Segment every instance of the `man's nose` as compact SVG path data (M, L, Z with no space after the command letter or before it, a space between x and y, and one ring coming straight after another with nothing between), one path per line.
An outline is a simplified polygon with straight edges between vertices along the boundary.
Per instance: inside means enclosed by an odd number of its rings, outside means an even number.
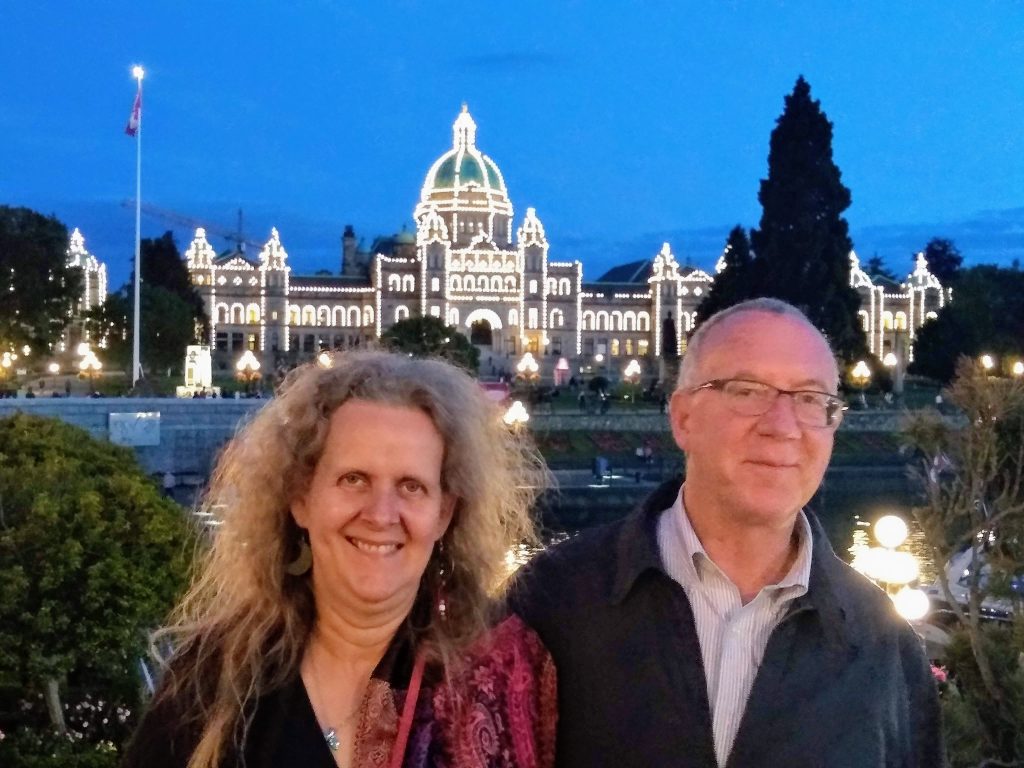
M783 438L799 438L802 434L802 429L795 413L795 405L793 399L790 395L780 393L770 408L758 421L758 431L763 434Z
M362 517L370 523L383 527L393 524L399 519L398 508L398 496L392 489L374 487L366 498L362 512Z

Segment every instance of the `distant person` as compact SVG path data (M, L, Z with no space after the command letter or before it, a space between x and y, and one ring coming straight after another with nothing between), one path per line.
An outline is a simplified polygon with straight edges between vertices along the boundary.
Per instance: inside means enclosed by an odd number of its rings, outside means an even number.
M162 475L162 484L164 495L170 498L173 498L173 492L177 482L175 475L169 470Z
M478 383L452 364L387 353L350 351L334 357L330 367L310 364L292 371L278 393L227 447L215 470L207 502L221 523L197 579L163 636L176 640L176 652L124 758L127 768L279 767L546 768L553 765L556 685L552 661L535 634L515 615L501 619L495 599L507 574L506 553L521 542L535 540L529 509L547 479L539 458L502 424Z
M896 613L888 596L837 558L818 519L805 507L822 481L845 405L836 394L839 380L835 359L821 333L794 307L774 299L756 299L708 317L689 342L669 411L673 437L686 456L686 477L663 484L633 515L545 551L523 569L511 603L540 635L555 659L559 684L559 718L556 765L562 768L728 767L733 768L933 768L945 764L937 692L917 635Z
M32 399L37 398L32 385L27 385L25 397L27 399Z

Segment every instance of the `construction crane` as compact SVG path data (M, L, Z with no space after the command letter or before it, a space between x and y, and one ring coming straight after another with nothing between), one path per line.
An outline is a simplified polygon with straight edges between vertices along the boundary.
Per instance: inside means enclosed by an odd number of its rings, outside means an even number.
M234 244L236 250L245 253L246 247L251 245L257 253L262 248L263 244L247 238L244 234L243 225L243 210L238 208L238 218L237 229L232 231L222 226L143 202L140 207L143 214L170 224L187 228L193 231L198 228L204 228L208 235L214 235L225 239ZM135 205L135 199L124 199L121 207L134 209Z

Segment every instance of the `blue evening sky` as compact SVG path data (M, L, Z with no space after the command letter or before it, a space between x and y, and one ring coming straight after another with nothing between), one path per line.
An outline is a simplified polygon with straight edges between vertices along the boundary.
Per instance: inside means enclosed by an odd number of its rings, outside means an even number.
M935 235L953 237L971 262L1024 258L1024 4L1017 2L543 2L378 2L229 0L204 2L62 2L3 0L0 4L0 203L37 207L81 228L92 251L111 266L113 287L125 279L133 242L134 213L119 202L134 195L135 145L123 132L135 90L129 65L144 64L143 199L152 205L232 229L237 207L245 210L247 235L261 241L276 224L298 272L338 268L338 241L346 223L367 240L412 224L411 215L428 166L451 144L451 124L465 100L478 123L478 145L502 168L520 222L527 206L535 206L547 230L553 259L581 258L591 279L613 264L655 254L666 238L680 258L710 269L731 225L757 226L759 180L765 175L769 135L798 74L804 74L835 127L834 155L855 201L847 213L857 250L865 258L876 252L902 274L910 268L909 254ZM144 235L157 235L170 225L145 216ZM183 250L190 232L174 228Z

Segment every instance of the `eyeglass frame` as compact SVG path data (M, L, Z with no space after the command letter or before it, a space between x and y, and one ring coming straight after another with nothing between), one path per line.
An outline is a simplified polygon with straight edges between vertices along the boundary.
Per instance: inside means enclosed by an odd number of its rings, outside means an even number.
M843 413L849 409L849 404L838 396L830 393L806 389L786 390L764 382L751 379L739 378L726 378L722 379L713 379L691 388L689 392L694 393L704 390L723 392L726 385L735 382L739 382L758 385L776 391L775 395L768 407L761 414L749 414L750 418L758 418L768 413L782 395L793 396L800 394L812 394L826 396L830 401L826 407L825 415L827 424L822 425L810 424L800 419L797 413L794 400L794 416L799 424L814 429L837 429L843 419ZM829 406L833 406L834 410L829 411Z

